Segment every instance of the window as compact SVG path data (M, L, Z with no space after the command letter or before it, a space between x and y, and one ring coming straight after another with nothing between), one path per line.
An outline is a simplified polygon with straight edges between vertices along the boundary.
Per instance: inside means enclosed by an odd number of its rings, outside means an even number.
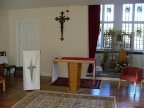
M112 47L111 43L112 45L111 39L105 39L104 37L104 33L106 30L113 29L118 29L124 31L124 32L129 35L124 35L123 38L123 47L128 50L131 49L135 50L136 51L142 51L144 48L144 17L143 19L144 13L144 3L137 3L135 4L123 4L119 5L109 4L101 5L101 17L100 22L101 20L100 29L101 29L98 40L97 49L109 48L113 48Z
M101 21L100 26L100 34L99 35L97 48L99 49L103 47L106 48L110 48L111 46L111 40L107 41L105 40L103 36L105 31L109 29L113 29L114 15L114 5L112 4L108 5L101 5L100 20Z

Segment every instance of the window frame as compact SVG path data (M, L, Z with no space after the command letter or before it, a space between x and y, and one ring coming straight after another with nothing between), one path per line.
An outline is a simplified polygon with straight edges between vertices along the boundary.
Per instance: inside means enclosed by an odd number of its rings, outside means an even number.
M122 24L127 23L133 24L132 25L132 30L131 34L134 35L134 24L140 23L143 24L144 22L144 21L134 21L134 15L135 17L134 12L135 8L135 4L138 4L136 3L128 3L129 4L132 4L133 6L132 21L121 21L123 20L122 18L122 14L118 14L121 13L122 13L123 9L123 5L124 4L128 4L127 3L126 3L121 4L113 4L114 6L114 21L104 21L104 19L103 15L101 15L102 19L101 17L100 24L100 32L99 36L101 37L98 38L98 44L96 49L100 51L105 49L104 44L104 35L103 37L104 31L104 24L107 23L113 23L113 28L117 29L122 30ZM144 48L144 32L143 34L143 46L142 50L140 50L132 49L133 47L134 39L132 39L130 40L131 48L124 49L128 51L131 50L131 49L136 52L143 52ZM104 10L104 5L113 5L111 4L102 4L101 7L102 7L101 12L102 10L101 14L103 14L105 9ZM102 39L99 40L99 38L100 38Z

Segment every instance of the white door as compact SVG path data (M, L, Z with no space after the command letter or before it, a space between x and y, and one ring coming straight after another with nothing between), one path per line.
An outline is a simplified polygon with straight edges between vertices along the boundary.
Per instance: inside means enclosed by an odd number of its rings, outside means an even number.
M16 58L17 60L16 59L17 63L16 61L17 66L23 66L23 51L26 50L24 51L36 50L40 50L39 47L39 35L38 22L34 21L19 21L18 23L17 21L16 28L17 35L16 38L16 44L17 42L16 47L17 51L16 54Z

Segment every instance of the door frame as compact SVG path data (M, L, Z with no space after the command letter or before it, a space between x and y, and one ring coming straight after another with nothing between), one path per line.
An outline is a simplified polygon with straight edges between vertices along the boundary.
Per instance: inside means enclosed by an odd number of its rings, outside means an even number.
M16 23L16 66L18 66L19 68L20 64L20 34L19 36L20 32L19 33L20 30L19 29L20 23L27 23L25 22L32 23L33 22L37 24L38 30L39 28L39 22L36 20L17 20ZM38 32L38 37L39 35L39 30Z

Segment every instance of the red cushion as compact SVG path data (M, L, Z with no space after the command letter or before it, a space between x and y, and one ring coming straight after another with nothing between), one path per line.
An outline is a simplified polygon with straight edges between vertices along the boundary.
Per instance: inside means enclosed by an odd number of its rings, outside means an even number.
M138 82L142 80L142 69L135 67L124 67L126 68L122 68L121 73L120 79L121 79L134 82Z
M135 76L126 75L119 77L124 80L127 80L133 82L137 82L136 77Z
M0 81L4 79L3 77L0 77Z

